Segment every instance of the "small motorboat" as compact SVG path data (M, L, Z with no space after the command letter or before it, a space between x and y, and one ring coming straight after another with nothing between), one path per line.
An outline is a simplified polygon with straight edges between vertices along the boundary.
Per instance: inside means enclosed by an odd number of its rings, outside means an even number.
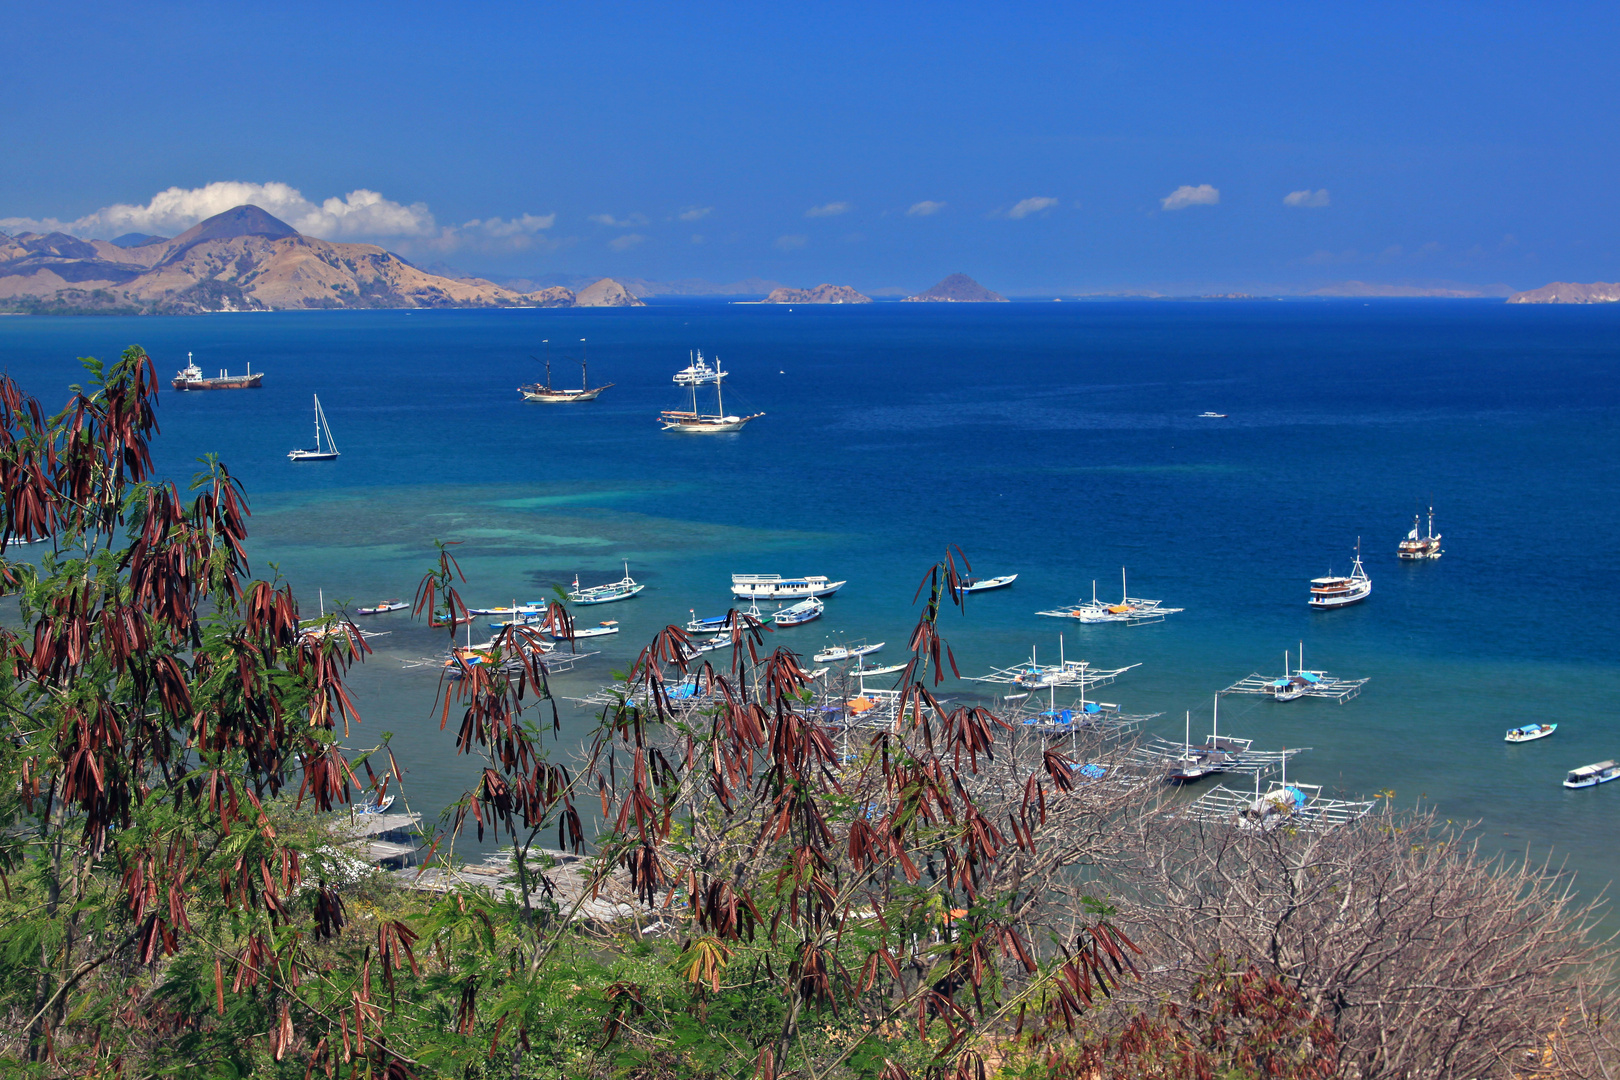
M510 606L468 609L469 614L476 616L522 616L543 615L547 610L547 602L543 600L532 600L521 604L514 604Z
M395 795L385 795L379 800L374 796L361 803L356 804L352 809L356 815L379 815L387 811L395 801Z
M396 598L384 601L372 607L363 607L356 609L355 615L373 615L405 609L411 606L400 599Z
M1566 788L1577 789L1595 786L1620 778L1620 765L1613 760L1607 760L1571 770L1563 783Z
M1017 573L984 579L972 578L965 579L962 584L962 591L967 593L983 592L1003 588L1011 585L1018 578Z
M1199 418L1226 418L1227 414L1220 413L1212 411L1206 411L1199 414Z
M572 635L575 640L605 636L618 633L620 629L616 620L608 620L600 623L596 627L575 628ZM550 636L557 641L567 641L569 636L558 631L553 631Z
M816 663L827 663L845 661L860 658L880 650L885 646L884 641L870 645L863 644L852 646L846 645L834 646L814 654L812 660Z
M517 615L507 619L490 621L489 626L490 630L499 631L511 627L526 627L540 625L546 621L546 617L543 613L530 615Z
M1512 743L1528 742L1547 737L1554 733L1559 725L1555 723L1539 723L1525 725L1506 731L1505 741Z
M772 614L771 619L778 626L795 626L811 621L821 616L825 609L825 605L820 599L810 597L788 607L780 609Z

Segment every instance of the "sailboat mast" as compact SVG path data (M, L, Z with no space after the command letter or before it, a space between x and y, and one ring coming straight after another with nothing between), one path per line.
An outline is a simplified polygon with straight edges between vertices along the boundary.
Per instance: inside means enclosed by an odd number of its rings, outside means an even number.
M315 449L319 452L321 448L320 437L321 439L321 413L318 395L314 395L314 427Z
M588 362L588 344L586 344L587 339L581 337L582 349L582 391L586 389L588 385L588 381L586 378L586 366Z
M716 378L715 380L717 392L717 412L719 416L724 417L723 400L723 378L720 369L720 360L716 355Z

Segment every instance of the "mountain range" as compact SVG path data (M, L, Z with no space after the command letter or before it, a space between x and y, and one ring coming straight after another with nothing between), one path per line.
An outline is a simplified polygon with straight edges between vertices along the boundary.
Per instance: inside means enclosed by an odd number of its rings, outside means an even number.
M257 206L243 205L206 219L172 239L132 234L111 241L79 239L63 233L0 235L0 310L42 313L164 313L339 308L642 306L642 302L621 284L605 278L579 292L560 286L520 292L480 279L457 279L431 274L377 245L335 243L303 235Z

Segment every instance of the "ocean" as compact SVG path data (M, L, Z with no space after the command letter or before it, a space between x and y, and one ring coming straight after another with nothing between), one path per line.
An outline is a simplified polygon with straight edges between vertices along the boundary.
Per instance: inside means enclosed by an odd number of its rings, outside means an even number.
M584 616L619 619L624 630L555 684L576 696L607 682L663 624L726 610L730 573L826 574L849 581L820 620L773 636L805 653L845 636L889 643L879 657L899 657L916 614L911 598L928 565L959 544L979 576L1018 573L1014 587L975 597L941 624L964 675L1060 653L1110 667L1141 663L1102 695L1134 712L1163 712L1149 730L1179 738L1187 709L1206 733L1212 694L1250 672L1276 672L1302 641L1308 666L1372 680L1351 703L1224 698L1220 729L1265 747L1305 747L1289 774L1347 797L1388 791L1399 805L1431 804L1452 821L1477 821L1485 849L1553 855L1592 893L1620 874L1610 830L1620 814L1620 784L1571 793L1560 786L1567 769L1620 754L1620 608L1609 595L1620 566L1620 306L1545 307L1469 301L1123 302L768 307L687 301L627 310L309 312L164 318L0 318L0 366L51 406L83 375L74 358L145 345L166 380L192 351L203 370L265 371L261 391L162 394L157 463L184 480L204 453L218 453L248 489L253 569L292 581L306 609L411 596L440 539L453 541L475 606L547 596L556 583L615 581L625 561L646 592ZM352 678L364 719L354 746L390 733L412 807L434 818L476 775L433 713L437 671L407 663L442 651L444 639L399 613L368 620L374 651ZM736 435L699 437L660 432L655 415L683 400L670 376L697 348L729 370L726 409L767 414ZM1186 609L1161 624L1082 626L1033 614L1087 596L1117 596L1123 566L1133 593ZM540 377L548 340L558 386L578 376L569 359L588 346L591 380L615 383L595 404L525 404L514 388ZM1375 590L1364 605L1326 613L1306 609L1309 578L1349 568L1358 540ZM1447 554L1436 562L1400 563L1394 552L1417 510L1433 504ZM334 463L290 464L285 452L311 443L312 395L319 394L342 457ZM1523 747L1503 744L1505 728L1543 719L1560 723L1555 736ZM593 713L565 707L562 754L591 726ZM984 685L949 681L946 694L982 694Z

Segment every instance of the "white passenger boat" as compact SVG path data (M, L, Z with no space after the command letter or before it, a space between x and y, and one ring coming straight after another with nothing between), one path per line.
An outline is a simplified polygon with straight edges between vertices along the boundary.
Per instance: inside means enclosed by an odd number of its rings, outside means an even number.
M787 578L773 574L733 574L731 589L734 596L745 599L764 600L781 600L831 596L845 585L848 581L832 581L825 575L794 578Z
M785 608L780 609L771 615L772 621L779 626L790 626L799 625L818 618L825 611L825 605L821 600L811 597Z
M1400 542L1397 554L1403 560L1437 559L1444 554L1441 544L1442 537L1433 531L1433 510L1432 505L1429 509L1429 515L1427 535L1420 535L1421 515L1415 515L1414 524L1407 537Z
M581 588L577 574L574 582L574 586L567 594L569 600L580 605L598 604L623 600L633 597L646 587L633 580L629 574L627 563L625 563L625 576L620 581L591 587Z
M1370 579L1363 568L1360 556L1358 539L1351 575L1347 576L1337 576L1331 575L1312 579L1308 605L1313 608L1330 609L1353 605L1366 599L1372 591Z
M1563 784L1566 788L1577 789L1595 786L1620 778L1620 765L1613 760L1606 760L1569 771Z
M676 372L672 379L675 383L685 386L694 386L717 381L729 373L720 370L718 362L711 368L701 355L701 351L696 351L695 356L687 367Z
M339 456L318 397L314 395L314 422L315 444L314 448L294 449L287 454L290 461L323 461L334 460Z
M1512 743L1519 743L1538 740L1552 735L1559 726L1555 723L1534 723L1525 725L1506 731L1505 741Z
M1226 418L1227 414L1220 413L1212 411L1206 411L1199 414L1199 418Z
M995 590L1009 586L1016 580L1018 574L1013 574L983 579L969 578L962 582L962 591L966 593L972 593Z
M816 663L826 663L837 662L860 658L880 650L885 646L884 641L870 645L863 644L833 646L814 654L812 660Z

